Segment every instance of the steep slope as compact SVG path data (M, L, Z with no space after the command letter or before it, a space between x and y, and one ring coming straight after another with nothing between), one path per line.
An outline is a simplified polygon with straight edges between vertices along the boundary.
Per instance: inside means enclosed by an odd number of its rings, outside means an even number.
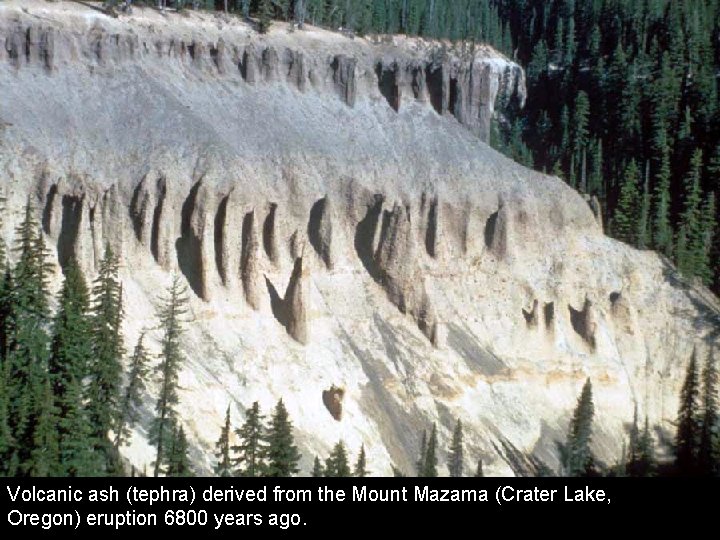
M484 145L497 98L524 100L523 72L506 58L483 46L472 53L403 37L372 42L315 29L291 32L280 26L264 37L232 18L209 14L165 15L137 8L131 17L112 19L78 4L22 0L0 4L0 181L9 202L3 235L9 242L28 196L37 207L60 264L75 255L90 276L107 241L122 254L128 340L154 325L153 306L174 272L183 274L192 292L192 321L185 339L186 362L181 374L181 410L199 467L207 473L228 401L238 425L244 409L256 399L266 411L282 396L295 423L306 469L340 438L353 450L365 442L371 472L388 474L391 462L411 472L422 429L437 421L444 441L458 416L465 424L468 459L483 457L489 474L532 471L530 455L555 467L554 440L563 437L578 391L587 376L594 381L597 417L594 445L601 459L615 460L635 402L660 432L671 428L684 367L694 345L704 354L718 334L718 302L705 291L681 283L670 266L651 252L639 252L605 237L587 202L561 181L520 167ZM140 469L153 458L144 438L147 422L139 428L126 455ZM147 421L154 402L148 395Z

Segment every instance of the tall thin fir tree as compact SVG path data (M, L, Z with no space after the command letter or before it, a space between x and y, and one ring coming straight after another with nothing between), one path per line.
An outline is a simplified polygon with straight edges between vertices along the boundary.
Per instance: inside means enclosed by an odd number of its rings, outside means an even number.
M680 396L680 402L677 421L677 429L675 441L675 448L676 456L675 463L678 474L685 476L691 476L697 473L697 463L699 436L699 410L700 391L698 369L696 357L696 350L693 350L691 358L687 368L686 374Z
M621 187L618 203L614 214L612 223L613 235L618 239L635 246L639 245L639 238L636 230L638 222L640 218L639 213L641 206L641 196L639 190L639 170L635 161L631 160L625 170Z
M232 476L231 447L230 441L231 429L230 405L228 405L226 412L225 419L220 436L216 444L216 449L215 456L217 460L215 467L215 472L218 477L228 477Z
M142 331L138 339L131 358L127 377L127 381L118 406L114 422L114 430L115 436L114 441L115 453L119 455L119 449L128 442L131 434L130 430L134 427L139 418L139 410L142 404L142 394L146 388L146 382L149 372L150 355L145 346L145 331Z
M464 464L463 449L463 427L460 419L458 419L454 430L452 440L448 454L448 469L451 477L462 477L463 475Z
M99 266L99 273L94 283L92 292L91 321L92 347L93 358L89 366L89 383L88 388L89 420L97 451L104 455L106 469L110 472L119 466L114 446L109 437L111 431L117 432L120 427L114 424L119 406L123 371L122 362L125 352L122 330L123 319L122 288L118 275L119 271L119 260L108 243Z
M366 454L364 444L362 444L360 450L357 461L354 468L353 476L360 478L368 477Z
M232 463L235 476L254 477L262 476L265 471L265 456L266 446L264 440L264 432L263 417L260 411L259 402L255 401L245 413L245 421L241 428L235 431L240 444L232 447L233 457Z
M426 477L438 477L438 471L437 467L438 465L437 446L438 442L437 437L437 429L436 424L433 424L428 442L427 449L425 456L425 468L423 476Z
M643 430L640 436L639 445L639 467L637 471L637 476L648 477L656 475L657 463L655 455L655 442L652 434L648 417L646 415Z
M702 150L696 150L692 158L689 172L685 181L685 199L683 211L681 217L677 243L675 251L676 263L680 271L687 276L695 275L699 269L705 247L700 213L701 209L701 188Z
M338 441L329 456L326 460L324 469L325 469L325 477L340 477L342 478L351 476L351 472L348 460L347 451L343 442L344 441Z
M156 415L152 423L150 434L150 441L156 448L156 459L154 465L154 476L158 477L167 458L168 449L174 438L173 430L177 417L175 408L178 403L178 374L183 360L180 345L187 309L188 298L186 288L182 285L179 277L175 276L164 300L158 311L158 316L162 333L160 363L157 369L160 379L160 390L156 405Z
M267 431L265 439L266 448L265 453L266 464L264 475L270 477L289 477L294 475L299 471L298 464L301 456L294 441L293 426L286 408L281 398L273 412Z
M273 11L274 11L273 6L272 0L259 0L258 7L258 15L259 19L258 24L258 30L262 33L267 33L269 30L272 23Z
M416 463L417 477L423 477L425 472L426 467L427 443L427 431L423 429L420 446L420 452L419 457Z
M704 476L715 476L720 474L720 427L718 423L720 417L718 413L718 372L712 353L708 351L702 379L702 413L700 429L700 436L698 454L698 461L699 473Z
M565 445L564 473L568 476L585 476L591 474L594 460L591 450L592 426L594 411L591 382L588 377L583 387L574 411Z
M168 451L165 455L165 475L169 477L189 477L194 476L191 470L188 453L189 447L183 426L178 424L177 420L173 420L172 425L172 434Z
M39 444L45 437L36 436L35 430L51 424L55 430L52 406L47 406L46 387L49 383L47 372L50 340L48 330L50 322L48 281L51 270L42 232L35 218L33 208L28 200L23 220L16 229L16 239L13 248L17 261L10 277L6 274L6 284L12 280L12 293L7 300L6 337L6 368L8 375L6 387L12 446L10 450L10 462L17 475L29 475L38 469L33 462L41 456Z
M312 477L323 477L325 474L324 468L318 456L315 456L313 467L311 474Z
M60 460L65 476L82 476L97 475L103 472L94 449L97 444L89 424L89 412L85 405L83 381L87 378L90 363L93 357L88 291L83 274L76 260L71 257L64 269L65 277L58 301L58 308L53 325L52 346L49 362L49 370L58 418L58 428Z

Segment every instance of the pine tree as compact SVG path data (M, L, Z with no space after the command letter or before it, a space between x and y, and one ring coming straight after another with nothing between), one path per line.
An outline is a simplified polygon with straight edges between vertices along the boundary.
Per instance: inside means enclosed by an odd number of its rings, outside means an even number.
M707 476L713 476L720 473L720 438L718 421L720 417L718 413L718 372L712 354L708 353L702 380L702 415L700 427L700 436L698 452L698 465L700 474Z
M168 451L165 458L166 467L165 468L165 474L169 477L189 477L194 476L190 468L188 453L188 445L183 426L178 426L177 421L172 421L172 434Z
M100 473L100 465L93 450L96 444L96 440L88 422L88 412L85 407L83 382L88 373L90 363L93 357L91 334L91 322L88 314L89 308L88 290L82 273L75 259L70 259L64 269L65 277L58 301L58 308L53 325L52 346L49 362L49 371L57 414L60 460L65 476L86 476Z
M638 424L638 414L637 403L634 408L633 422L630 430L628 447L629 451L626 461L625 474L632 477L637 476L636 471L640 457L640 434Z
M647 174L643 185L643 189L640 201L640 207L637 225L637 247L640 249L647 249L651 244L650 225L650 214L651 200L649 188L649 174Z
M272 0L259 0L258 4L258 16L259 18L258 29L260 33L267 33L269 30L272 23L273 9Z
M484 477L483 463L482 459L478 459L478 460L474 476L477 477Z
M294 443L293 432L293 427L282 399L280 399L274 410L266 436L266 447L265 456L267 463L263 476L274 477L290 477L298 472L298 463L301 457Z
M464 465L463 460L463 430L461 422L459 418L457 421L448 455L448 466L450 477L462 477Z
M35 218L32 206L28 201L23 220L16 230L16 240L13 249L19 258L10 276L6 271L5 286L10 289L4 300L5 364L4 370L7 375L5 390L7 394L9 424L13 446L10 450L10 462L13 469L20 475L32 474L37 449L36 442L41 439L35 432L43 422L50 422L50 417L44 404L44 386L47 382L47 365L50 341L47 330L50 319L48 304L48 279L50 271L44 239Z
M418 459L416 463L416 468L418 477L423 477L425 472L426 466L427 444L427 434L426 430L423 430L420 447L420 454Z
M661 138L662 142L660 148L659 167L656 176L654 198L653 239L653 247L667 256L671 256L672 252L672 242L673 238L670 220L670 184L671 180L670 157L670 151L663 131Z
M647 477L654 476L657 466L654 449L654 440L650 429L648 417L646 415L645 419L644 426L639 442L639 466L636 472L636 476Z
M587 379L578 400L570 425L565 445L564 473L568 476L584 476L592 473L592 468L594 460L590 447L592 434L592 425L594 410L591 380Z
M97 451L105 455L106 469L111 470L117 465L114 446L109 439L109 434L112 429L117 433L123 428L114 424L119 408L122 373L122 359L125 353L122 331L123 312L121 287L118 277L118 260L111 248L107 245L92 292L91 325L92 359L88 367L89 375L88 400L91 431L97 446Z
M178 374L182 361L182 356L180 348L180 341L183 331L183 319L187 312L187 296L186 289L180 284L180 278L175 276L165 299L158 312L158 317L163 334L161 346L160 364L157 369L160 376L160 392L156 405L156 416L153 420L150 433L150 442L157 448L154 470L154 477L159 476L163 464L168 460L167 451L173 439L173 427L177 416L175 410L178 400L177 388L178 384Z
M241 428L235 431L240 441L240 444L232 447L233 454L238 456L233 459L234 473L235 476L255 477L264 475L266 465L264 460L266 448L263 439L263 418L260 412L259 404L256 400L252 405L245 413L246 420Z
M230 456L230 435L231 431L230 406L228 405L225 418L225 422L221 430L221 434L216 444L216 449L215 456L218 460L215 469L215 474L221 477L227 477L232 476L232 466Z
M312 473L312 477L323 477L325 474L324 469L320 460L318 456L315 456Z
M348 461L348 458L344 443L342 441L338 441L334 447L330 455L326 460L325 465L325 477L350 477L351 473Z
M120 400L114 423L115 435L114 446L117 452L128 440L130 436L130 430L138 420L138 410L142 404L142 393L145 389L145 384L148 373L149 354L144 345L145 332L142 332L139 337L131 359L125 388Z
M618 239L632 245L638 245L638 239L636 230L638 221L640 220L639 212L641 205L639 189L639 171L635 161L632 159L626 168L618 202L612 222L613 235Z
M704 284L710 285L717 269L713 267L717 260L712 251L716 234L717 225L716 220L716 202L714 193L710 193L705 200L701 209L699 232L694 248L697 255L695 274L701 279Z
M428 441L427 450L425 456L425 467L423 477L438 477L438 472L437 467L438 463L437 450L437 434L436 425L433 424L430 437Z
M45 376L36 389L37 417L36 425L34 426L28 474L33 477L42 477L64 475L67 471L66 467L60 465L60 452L58 440L57 411L54 404L52 388L49 378ZM13 456L11 465L17 467L17 457Z
M683 212L681 216L680 226L676 248L676 263L680 271L687 276L695 275L701 260L705 248L700 214L701 196L700 180L702 163L702 151L697 149L693 155L688 176L685 183L685 202Z
M694 349L688 366L684 383L681 392L677 423L677 430L675 444L676 458L675 462L678 473L684 476L694 475L696 471L699 438L698 409L700 393L696 357L696 353Z
M360 450L353 474L355 477L362 478L368 476L366 465L366 456L365 449L363 443Z

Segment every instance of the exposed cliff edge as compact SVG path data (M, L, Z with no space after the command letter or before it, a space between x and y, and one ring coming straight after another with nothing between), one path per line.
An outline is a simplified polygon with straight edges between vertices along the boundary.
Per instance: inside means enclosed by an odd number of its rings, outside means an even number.
M605 237L589 203L558 179L522 168L483 145L498 96L524 100L523 73L516 65L487 47L477 47L472 55L420 40L397 37L374 42L315 29L289 32L280 24L264 37L232 18L211 14L165 15L139 7L131 17L109 18L80 4L11 0L0 5L0 189L9 201L3 236L9 243L29 195L60 264L74 255L91 276L108 241L121 255L129 341L144 327L153 327L153 304L174 273L182 273L192 291L193 324L185 337L186 362L180 376L180 410L201 468L211 471L212 452L228 401L239 423L243 409L257 399L266 410L282 396L296 425L306 470L340 438L353 450L365 443L371 471L388 474L391 462L411 473L422 429L434 421L447 439L458 416L465 424L468 459L482 458L488 473L532 472L524 453L555 467L555 440L563 438L578 391L586 377L593 378L597 419L594 441L598 457L609 462L619 455L623 430L636 404L658 430L670 430L685 363L695 346L703 355L719 337L718 301L705 290L683 283L669 264L651 252L640 252ZM151 460L142 424L126 454L139 469ZM341 398L329 397L327 388L342 388Z

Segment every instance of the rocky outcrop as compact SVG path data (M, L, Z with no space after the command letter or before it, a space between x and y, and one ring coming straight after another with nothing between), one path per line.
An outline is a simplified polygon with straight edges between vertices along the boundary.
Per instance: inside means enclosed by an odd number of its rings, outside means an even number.
M293 270L285 293L284 302L287 315L287 331L295 340L302 344L307 344L309 336L308 325L307 303L309 298L307 290L307 272L303 268L303 261L302 257L298 257L295 262Z
M248 40L247 34L238 35L213 29L212 35L165 35L158 31L162 24L151 26L151 36L141 36L124 22L133 20L124 16L120 22L98 15L83 34L58 32L53 23L19 18L6 21L0 31L0 62L4 57L16 69L38 65L50 72L75 63L78 59L92 69L101 68L112 69L119 64L155 57L180 64L184 69L228 79L239 76L248 84L287 82L304 93L311 86L322 92L330 87L348 107L353 107L358 99L368 99L380 94L395 111L415 100L432 105L439 114L452 116L482 139L487 141L496 102L507 103L513 98L522 105L525 99L525 80L521 68L489 47L464 45L456 49L445 43L397 38L376 45L359 39L339 47L328 59L308 52L315 46L311 39L303 39L301 31L292 43L269 44ZM365 84L368 75L374 78L374 84Z
M338 422L342 420L342 401L344 397L345 391L343 388L332 385L329 389L323 390L322 395L323 403L332 417Z

